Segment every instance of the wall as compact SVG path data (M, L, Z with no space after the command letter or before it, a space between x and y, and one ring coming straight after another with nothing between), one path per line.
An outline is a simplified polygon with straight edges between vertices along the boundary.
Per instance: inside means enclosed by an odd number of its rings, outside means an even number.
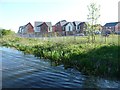
M70 23L66 25L65 30L67 31L73 31L73 28L71 24ZM70 30L69 29L70 26Z

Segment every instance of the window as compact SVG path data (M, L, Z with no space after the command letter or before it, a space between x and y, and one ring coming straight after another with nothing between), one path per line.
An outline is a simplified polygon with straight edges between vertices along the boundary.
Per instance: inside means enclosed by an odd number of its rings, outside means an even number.
M65 27L63 27L63 30L65 30Z
M69 30L70 32L71 28L69 25Z
M50 32L50 28L49 26L49 30Z
M79 26L77 26L77 29L79 29Z

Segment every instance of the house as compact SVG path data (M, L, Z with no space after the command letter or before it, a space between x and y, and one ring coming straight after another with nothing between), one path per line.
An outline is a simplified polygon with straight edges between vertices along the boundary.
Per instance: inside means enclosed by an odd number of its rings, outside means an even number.
M62 26L62 29L65 36L68 35L73 35L73 23L72 22L68 22Z
M112 33L119 32L120 32L120 22L109 22L111 23L106 23L103 27L103 31L106 32Z
M74 34L75 34L79 33L79 26L78 25L82 22L78 21L74 21L72 22L73 24L73 30Z
M79 23L77 27L78 31L78 33L85 33L85 31L87 28L87 23L86 22L83 22Z
M56 35L63 36L64 34L63 25L64 25L68 22L66 20L62 20L60 21L55 24L55 30L56 28L55 32L58 34Z
M18 33L20 36L31 37L34 35L34 28L30 22L29 23L23 26L20 26L18 32Z
M52 27L52 32L56 32L56 26L54 24Z
M52 23L50 22L41 22L43 23L37 26L38 28L39 26L40 33L42 36L46 36L50 35L51 32L52 34Z
M42 24L44 22L36 21L34 23L34 27L35 37L40 37L41 35L40 31L40 27L37 27L37 26Z
M100 24L95 24L97 25L93 25L95 26L97 31L101 31L103 26Z

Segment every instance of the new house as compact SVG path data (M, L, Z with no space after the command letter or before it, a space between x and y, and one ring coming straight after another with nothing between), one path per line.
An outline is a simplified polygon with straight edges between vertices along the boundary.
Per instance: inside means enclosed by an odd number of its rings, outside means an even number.
M86 22L82 22L77 25L79 26L77 26L79 31L77 32L81 33L85 33L85 32L87 28L87 23Z
M37 26L40 25L44 22L39 21L35 21L34 23L34 27L35 37L40 37L41 35L40 31L40 27Z
M30 22L27 24L19 27L18 33L20 36L31 37L34 35L34 28Z
M63 28L63 24L64 25L68 22L66 20L62 20L58 22L55 24L55 32L58 34L56 35L63 36L65 35Z
M39 27L39 29L41 36L49 36L52 32L52 23L50 22L42 22L41 24L36 27Z
M73 23L72 22L68 22L62 26L63 33L65 36L69 35L73 35Z
M78 34L80 30L78 25L82 22L80 21L74 21L72 22L73 24L73 30L74 34Z
M76 30L76 26L72 23L74 22L67 22L66 20L62 20L58 22L55 24L55 33L56 31L58 35L64 36L69 35L73 35L75 30Z
M103 31L111 33L120 32L120 22L109 22L111 23L106 23L103 27Z

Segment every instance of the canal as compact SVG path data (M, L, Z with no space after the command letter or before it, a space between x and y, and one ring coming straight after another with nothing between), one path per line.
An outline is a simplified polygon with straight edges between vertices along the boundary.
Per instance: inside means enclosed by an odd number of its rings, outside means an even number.
M0 47L0 51L2 54L2 59L0 59L2 63L2 69L0 69L2 72L2 88L120 88L120 81L114 80L109 80L101 78L94 77L83 75L80 72L73 68L64 69L64 65L54 66L52 66L50 61L37 58L32 55L25 55L21 52L11 48Z

